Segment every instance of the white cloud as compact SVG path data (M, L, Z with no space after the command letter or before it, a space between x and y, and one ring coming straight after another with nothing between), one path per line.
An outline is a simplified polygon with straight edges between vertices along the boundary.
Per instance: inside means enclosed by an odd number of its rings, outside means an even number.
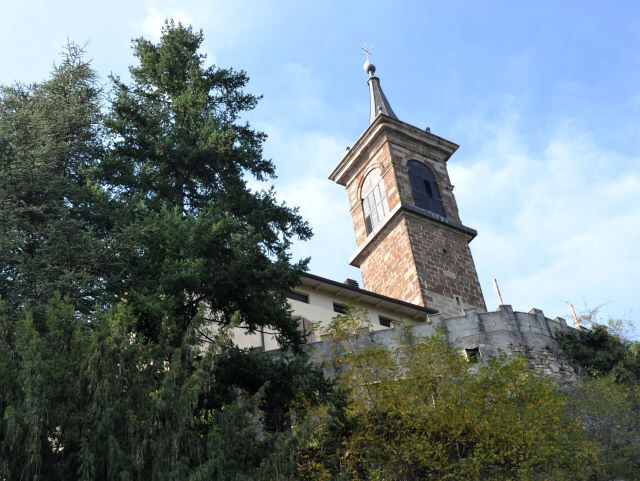
M346 140L341 136L319 131L300 131L280 125L268 124L270 125L261 125L261 129L268 133L268 138L265 148L266 155L272 157L279 167L279 173L286 178L291 177L297 179L311 175L315 178L320 177L325 180L344 155L348 144Z
M201 51L206 54L209 62L216 63L219 51L224 48L232 47L237 40L247 40L249 31L253 34L270 24L273 13L267 4L253 0L240 0L228 2L221 0L184 0L177 2L170 0L146 0L143 19L133 22L133 28L136 35L141 35L154 41L159 40L165 20L172 19L185 25L190 25L197 29L203 29L205 36Z
M325 132L313 131L302 132L275 125L261 126L269 135L265 150L266 156L271 157L277 162L278 172L281 177L275 181L278 198L289 205L298 207L300 214L312 227L314 235L309 241L295 243L292 250L295 259L311 257L310 271L315 274L338 279L345 277L359 278L359 271L347 265L347 260L355 250L355 240L345 188L330 181L327 177L345 153L346 140L339 136L335 136Z
M143 35L150 40L158 41L161 34L161 30L167 19L172 19L177 22L180 22L184 25L189 25L193 24L193 18L186 11L179 9L161 9L149 1L146 5L146 17L139 23L139 27Z
M351 220L348 210L348 204L344 189L323 178L317 177L307 177L285 185L279 189L279 194L288 204L299 206L301 215L309 222L314 231L314 237L309 241L302 243L298 243L294 246L293 253L296 258L302 258L311 256L310 272L330 277L342 276L347 270L347 260L355 250L355 242ZM348 274L353 277L358 275L357 271Z
M637 306L637 287L640 282L640 155L625 156L602 147L588 134L578 131L568 122L558 125L553 136L545 141L542 148L533 149L519 132L517 116L508 116L501 121L486 126L486 140L464 165L451 161L450 170L463 221L479 229L479 237L471 244L489 309L497 305L490 278L498 277L504 299L522 311L534 306L544 309L548 315L567 315L566 300L581 306L583 298L591 307L611 302L604 310L605 315L623 316Z

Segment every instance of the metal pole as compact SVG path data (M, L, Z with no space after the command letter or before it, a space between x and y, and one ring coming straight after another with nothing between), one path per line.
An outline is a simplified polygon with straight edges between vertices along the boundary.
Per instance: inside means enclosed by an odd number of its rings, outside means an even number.
M501 295L497 280L496 278L493 278L493 283L495 291L499 301L499 305L504 305L504 302Z

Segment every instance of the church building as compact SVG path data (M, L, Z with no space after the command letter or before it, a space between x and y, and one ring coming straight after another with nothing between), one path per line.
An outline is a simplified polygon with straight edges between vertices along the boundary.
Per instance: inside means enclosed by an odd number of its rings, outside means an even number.
M394 113L382 90L379 79L375 74L375 66L367 61L364 67L369 76L370 104L370 125L333 171L329 178L346 188L358 248L350 260L350 264L360 268L365 289L410 303L435 309L444 315L458 316L465 307L486 308L469 245L476 234L475 230L462 224L447 169L447 162L457 149L457 145L432 133L401 121Z
M535 368L567 379L576 376L554 341L554 333L569 329L562 318L548 319L537 308L525 313L514 312L510 306L499 306L495 312L488 313L469 245L478 233L462 223L446 165L458 148L457 144L400 120L394 112L381 87L375 66L367 60L363 68L367 74L370 98L370 118L368 127L330 174L329 179L346 188L348 202L345 206L351 212L357 248L348 262L362 271L363 289L354 280L339 282L308 273L303 275L298 286L289 295L289 303L307 339L307 346L316 350L321 361L323 349L322 330L335 316L343 312L350 301L367 309L372 327L364 346L375 341L389 346L396 329L410 329L416 336L431 336L439 325L447 334L449 343L475 358L485 359L500 352L525 355ZM267 333L248 334L238 329L234 340L240 345L268 351L278 349L274 336Z

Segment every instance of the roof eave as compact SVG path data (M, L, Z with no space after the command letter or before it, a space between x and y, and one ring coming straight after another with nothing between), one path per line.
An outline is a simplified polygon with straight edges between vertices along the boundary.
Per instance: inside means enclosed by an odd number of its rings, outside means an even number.
M350 165L361 155L377 132L386 128L395 130L400 133L430 144L435 148L439 148L445 155L445 163L459 147L459 145L425 130L419 128L397 119L381 113L375 119L364 131L350 150L345 155L334 170L329 174L329 179L341 185L346 185L346 174Z

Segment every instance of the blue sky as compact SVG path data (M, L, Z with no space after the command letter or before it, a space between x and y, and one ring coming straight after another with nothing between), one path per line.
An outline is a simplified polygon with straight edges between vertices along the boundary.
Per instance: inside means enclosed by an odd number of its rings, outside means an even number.
M364 41L374 46L373 60L390 103L400 118L462 145L448 163L463 222L480 232L471 246L488 307L498 305L490 281L497 276L505 302L522 311L538 306L549 316L568 316L567 300L580 308L604 304L602 315L638 320L640 301L640 4L632 1L547 1L525 2L503 1L363 1L148 1L3 1L0 23L0 83L38 81L46 76L67 38L86 45L87 53L106 84L109 72L124 75L132 59L129 39L140 36L157 38L164 17L172 17L205 30L205 50L214 64L246 69L251 77L250 90L265 97L247 119L269 135L265 150L277 165L279 176L275 183L282 199L299 207L314 229L314 240L294 245L295 256L311 256L311 272L335 279L359 278L359 273L346 262L356 248L344 190L326 178L368 124L368 95L360 48Z

